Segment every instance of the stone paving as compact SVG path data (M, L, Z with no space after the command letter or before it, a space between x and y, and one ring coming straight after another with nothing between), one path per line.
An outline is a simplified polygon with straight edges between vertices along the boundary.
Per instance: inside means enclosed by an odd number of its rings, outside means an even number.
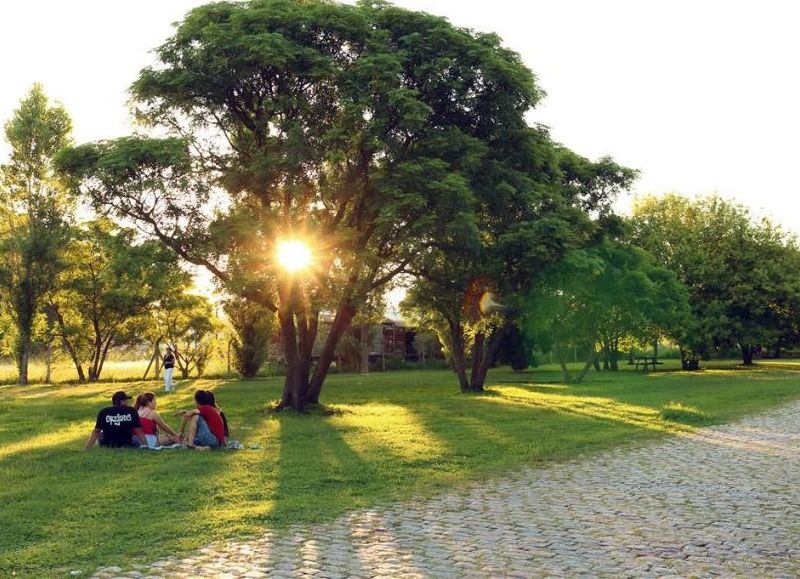
M620 449L578 461L536 469L526 468L492 481L468 485L438 497L353 512L327 524L296 526L278 535L268 532L259 538L212 545L189 557L160 560L137 570L102 567L93 577L350 577L717 576L800 577L800 402L734 424L704 429L698 433L637 448Z

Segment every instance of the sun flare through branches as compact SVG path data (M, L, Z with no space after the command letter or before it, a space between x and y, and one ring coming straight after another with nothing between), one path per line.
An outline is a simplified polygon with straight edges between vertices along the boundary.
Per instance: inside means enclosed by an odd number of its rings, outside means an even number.
M297 240L280 241L277 246L277 256L278 262L284 269L290 273L295 273L308 267L312 261L312 254L310 248L305 242Z

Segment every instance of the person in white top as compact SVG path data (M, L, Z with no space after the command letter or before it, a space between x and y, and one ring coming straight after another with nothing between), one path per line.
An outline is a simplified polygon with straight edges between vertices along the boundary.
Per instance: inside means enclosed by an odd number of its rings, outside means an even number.
M174 387L172 379L175 361L175 356L171 347L167 346L165 355L163 356L164 373L165 391L168 392L172 391Z

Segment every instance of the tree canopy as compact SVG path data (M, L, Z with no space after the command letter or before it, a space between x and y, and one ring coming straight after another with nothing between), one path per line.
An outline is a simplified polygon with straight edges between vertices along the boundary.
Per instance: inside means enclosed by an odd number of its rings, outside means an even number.
M317 400L340 337L368 296L408 269L413 259L478 229L480 200L493 190L495 204L503 204L503 179L511 189L527 176L518 167L522 153L508 161L502 153L521 143L529 154L523 164L550 163L551 144L540 151L523 116L543 95L530 71L496 36L455 27L445 19L379 2L363 2L353 6L321 1L255 0L245 3L218 2L193 9L156 53L158 64L143 70L131 91L139 120L172 133L168 139L131 137L77 147L61 156L61 165L98 206L133 220L191 262L207 266L228 289L277 312L288 373L282 403L298 408ZM595 167L567 160L562 159L566 188L555 192L554 205L570 204L557 196L570 194L576 203L597 208L605 177ZM300 238L312 247L314 267L304 275L288 275L277 267L274 257L277 242ZM311 354L322 310L336 314L312 375ZM523 228L507 232L509 244L531 234ZM548 202L541 203L540 213L548 213Z
M633 211L634 237L637 243L651 251L663 265L673 271L681 282L688 288L692 314L680 335L676 336L686 355L694 353L703 355L733 347L741 349L744 364L751 364L754 350L781 340L797 340L793 315L798 311L800 287L795 274L800 256L793 240L767 220L754 221L745 208L716 196L694 199L673 195L658 198L646 197L637 202Z
M663 336L672 337L679 331L688 312L686 293L671 271L657 265L648 253L627 243L605 237L596 245L572 251L544 272L540 283L527 295L523 316L523 326L543 350L551 349L562 367L566 381L580 381L599 355L598 346L609 362L612 369L616 369L620 340L625 337L632 337L643 342ZM575 377L568 371L564 351L569 346L579 346L588 353L583 370Z

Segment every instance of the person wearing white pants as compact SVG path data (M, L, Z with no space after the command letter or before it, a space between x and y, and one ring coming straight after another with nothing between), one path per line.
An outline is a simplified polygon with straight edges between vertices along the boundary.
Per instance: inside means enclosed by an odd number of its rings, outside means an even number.
M168 392L172 391L174 387L172 379L174 369L175 357L171 348L169 345L163 358L164 371L165 391Z

